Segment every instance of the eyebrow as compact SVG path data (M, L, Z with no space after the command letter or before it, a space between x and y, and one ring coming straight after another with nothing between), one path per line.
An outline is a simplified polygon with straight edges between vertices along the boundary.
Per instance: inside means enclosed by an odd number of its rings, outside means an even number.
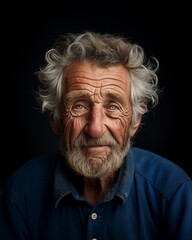
M78 93L75 93L71 92L67 94L66 95L64 99L65 103L68 104L72 102L76 101L80 99L83 99L90 100L91 96L87 93L82 92Z
M122 104L126 103L125 102L123 99L122 95L121 95L117 93L113 93L109 92L104 95L109 99L114 100L112 101L116 101Z
M77 93L71 92L67 94L66 95L64 100L65 104L69 104L78 100L84 99L83 100L91 101L91 95L88 93L83 92ZM108 92L103 94L104 98L121 103L122 105L126 103L125 102L123 99L122 95L121 95L117 93L114 93Z

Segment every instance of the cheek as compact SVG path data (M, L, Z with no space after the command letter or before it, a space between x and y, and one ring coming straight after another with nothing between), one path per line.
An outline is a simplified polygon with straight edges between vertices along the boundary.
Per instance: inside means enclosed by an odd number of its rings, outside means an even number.
M129 135L129 131L131 120L130 115L124 115L118 118L119 119L114 119L111 123L110 130L113 136L122 148L126 145Z
M70 117L68 118L64 121L64 127L65 131L64 133L66 140L67 144L69 144L71 148L73 144L80 134L82 130L85 126L85 122L84 119L77 117L79 118L71 117Z

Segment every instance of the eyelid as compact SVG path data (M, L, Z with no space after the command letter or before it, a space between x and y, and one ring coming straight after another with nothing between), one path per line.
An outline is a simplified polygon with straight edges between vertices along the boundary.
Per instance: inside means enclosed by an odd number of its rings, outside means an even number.
M81 106L87 109L88 107L87 103L84 101L79 100L75 102L74 102L72 106L73 109L75 106Z
M114 106L118 109L120 109L120 105L117 103L112 101L108 103L106 107L109 108L110 106Z
M76 104L72 107L75 108L78 106L82 106L81 107L85 108L85 106L81 104Z
M75 103L71 106L71 112L72 116L76 117L80 117L86 114L89 110L88 111L88 106L85 106L87 105L81 102L77 102Z
M115 105L109 105L107 109L110 111L120 110L119 109L116 105ZM112 107L114 108L111 108Z

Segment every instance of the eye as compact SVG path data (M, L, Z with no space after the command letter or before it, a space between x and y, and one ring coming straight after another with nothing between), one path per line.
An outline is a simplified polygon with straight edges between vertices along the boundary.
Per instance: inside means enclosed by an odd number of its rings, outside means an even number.
M106 115L109 117L114 118L118 118L121 113L121 105L118 103L112 101L108 103L105 108L106 112Z
M87 105L83 103L84 104L78 103L77 103L73 105L71 110L71 114L74 116L75 116L79 117L77 116L82 116L88 112L88 107Z
M120 109L115 105L111 105L107 107L109 108L108 109L112 111Z
M76 105L75 104L74 109L79 110L85 109L86 108L82 105Z

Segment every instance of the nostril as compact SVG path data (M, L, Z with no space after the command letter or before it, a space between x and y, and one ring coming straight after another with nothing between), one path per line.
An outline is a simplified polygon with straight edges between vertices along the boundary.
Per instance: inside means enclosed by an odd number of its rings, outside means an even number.
M102 136L106 131L106 127L103 125L98 125L88 124L85 128L85 133L90 136L94 138L97 138Z

